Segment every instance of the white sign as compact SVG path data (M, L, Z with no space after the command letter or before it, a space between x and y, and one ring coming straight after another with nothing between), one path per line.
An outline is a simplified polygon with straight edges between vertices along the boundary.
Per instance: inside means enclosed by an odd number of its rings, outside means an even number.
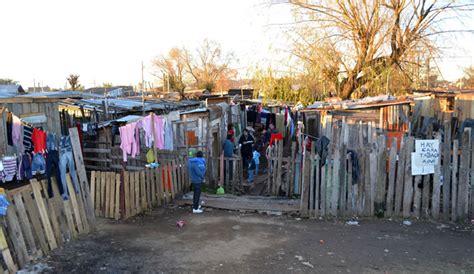
M419 165L415 164L421 162L420 156L421 155L415 152L412 152L411 155L411 163L412 161L411 168L412 176L419 175L435 174L434 173L434 165L428 166L417 166Z
M414 159L417 161L411 163L414 163L418 166L433 166L439 163L440 151L439 140L435 139L436 140L415 140L415 153L419 155Z

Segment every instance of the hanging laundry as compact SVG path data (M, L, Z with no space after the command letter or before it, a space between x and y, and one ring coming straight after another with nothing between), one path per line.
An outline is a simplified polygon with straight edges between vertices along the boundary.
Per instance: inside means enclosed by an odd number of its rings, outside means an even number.
M46 170L46 163L44 157L42 153L38 153L33 155L31 170L32 168L32 175L36 175L37 173L42 174L44 174Z
M29 153L26 153L22 155L19 161L19 164L17 178L19 180L23 180L27 179L28 180L32 178L32 166L31 157Z
M8 182L13 180L16 174L17 170L17 157L15 156L4 156L2 160L3 168L4 180Z
M67 169L69 169L69 174L72 179L73 183L76 193L80 192L79 191L79 186L74 165L74 161L73 157L71 139L70 141L70 136L62 136L60 142L60 157L59 162L60 176L62 185L63 193L63 199L68 199L67 191L66 176Z
M60 165L59 159L60 159L58 150L49 150L48 148L48 151L46 155L46 175L48 178L48 194L50 198L53 197L53 190L52 185L51 178L54 174L56 176L56 180L59 192L64 196L65 192L64 191L62 182L61 178Z
M34 127L32 136L32 140L34 147L34 152L37 153L44 153L46 150L46 132L40 129Z
M17 116L13 115L12 116L13 120L12 127L12 137L13 143L17 148L19 154L23 152L23 134L22 121Z
M8 145L13 146L12 130L13 122L13 114L10 112L8 112L7 115L6 123L7 141Z
M123 153L123 161L127 163L127 155L131 155L132 158L136 157L137 154L139 154L140 150L138 142L135 137L135 135L139 136L138 131L137 122L136 122L125 125L119 128L121 141L120 148L122 149Z
M164 141L164 149L169 150L173 150L174 148L174 147L173 126L170 118L168 116L165 120Z
M33 129L31 126L27 125L23 125L23 142L24 150L28 152L32 151L33 146L32 145L32 137Z
M152 147L153 142L158 149L164 149L164 119L161 117L154 115L150 115L145 117L141 120L137 122L139 126L143 127L145 131L146 136L145 137L145 142L147 147ZM155 133L151 132L153 127L154 127ZM153 122L152 120L152 116L154 117ZM156 142L154 139L156 136ZM154 123L152 126L152 122Z

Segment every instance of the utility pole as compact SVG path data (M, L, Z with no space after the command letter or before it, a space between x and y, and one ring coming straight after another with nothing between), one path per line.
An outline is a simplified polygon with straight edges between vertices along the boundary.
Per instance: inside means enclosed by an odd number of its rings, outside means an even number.
M426 72L427 76L426 81L426 88L429 89L430 73L430 57L428 57L426 63Z
M142 102L143 116L145 116L145 100L144 91L145 93L144 88L144 64L142 60L141 67L142 84L141 94L142 92Z

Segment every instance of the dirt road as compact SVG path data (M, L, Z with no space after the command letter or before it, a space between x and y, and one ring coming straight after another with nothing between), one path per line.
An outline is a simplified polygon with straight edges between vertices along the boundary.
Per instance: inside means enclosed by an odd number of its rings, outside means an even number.
M310 220L287 216L273 216L216 210L207 210L203 215L193 215L188 208L169 208L159 210L125 221L102 220L96 233L77 240L56 251L37 265L45 272L109 273L138 272L168 272L269 273L291 273L308 272L331 273L351 273L448 272L461 272L474 273L474 226L467 224L459 226L421 221L416 221L410 226L403 226L400 220L359 220L359 226L348 226L344 220ZM186 224L182 229L176 226L177 220L184 220Z

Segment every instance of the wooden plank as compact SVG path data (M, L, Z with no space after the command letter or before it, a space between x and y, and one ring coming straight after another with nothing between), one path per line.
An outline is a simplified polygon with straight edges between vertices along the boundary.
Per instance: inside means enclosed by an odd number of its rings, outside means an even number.
M402 138L400 147L399 154L397 169L397 175L395 189L395 196L394 209L393 214L396 216L400 216L402 205L403 195L403 191L405 176L404 171L405 173L405 161L407 156L406 155L406 147L408 142L403 138Z
M433 184L432 203L432 207L431 211L433 219L439 219L440 207L440 201L441 181L441 175L442 177L441 168L441 162L439 161L435 166L434 171L435 169L435 172L433 178ZM441 145L441 136L438 136L437 140L438 139Z
M170 191L171 195L171 200L174 200L175 198L175 190L173 181L174 179L173 172L171 172L172 166L171 168L171 164L168 164L166 167L166 172L168 176L168 180L167 180L166 184L168 187L168 182L170 182L171 187Z
M129 193L130 197L130 213L129 217L134 216L137 214L136 207L135 196L136 191L135 190L135 172L129 172L129 180L130 186L129 184L130 189Z
M341 135L340 138L340 142L342 142L342 145L340 147L340 151L339 174L339 204L338 215L341 216L345 216L346 211L347 189L347 147L345 143L344 142L343 135ZM340 133L345 133L347 128L347 126L345 126L344 128L343 126L343 131Z
M52 199L47 199L46 197L45 201L46 206L47 205L51 224L57 243L60 247L64 242L62 236L62 234L59 223L58 216L60 213L58 209L54 206L54 203ZM47 182L48 181L44 180L40 183L42 183L45 196L47 197L48 196L47 191Z
M409 137L405 149L406 149L405 156L406 157L405 162L404 183L403 206L403 211L402 213L404 218L409 218L411 214L411 207L413 200L413 177L411 174L411 153L413 152L414 142L413 137Z
M18 193L14 195L14 201L16 209L18 213L18 217L21 229L22 229L23 235L28 245L28 247L33 258L36 258L41 256L41 252L37 249L33 234L31 225L27 215L27 213L24 202L23 201L21 193Z
M57 217L59 221L61 232L65 240L67 241L72 239L72 233L69 228L68 225L66 214L62 197L59 191L57 179L56 177L52 177L51 179L52 181L52 185L53 195L52 199L50 199L57 211Z
M134 177L134 184L135 190L134 188L135 198L135 210L136 214L141 213L142 211L140 200L140 176L139 172L135 172L133 173Z
M45 204L44 203L43 198L41 194L41 190L40 183L35 179L30 180L30 181L33 191L35 199L39 212L41 220L41 221L43 225L47 240L51 250L57 248L57 244L51 225Z
M108 218L114 218L115 209L116 203L115 199L116 183L116 174L111 172L110 189L109 196L110 194L109 201L109 209Z
M471 128L465 128L462 136L462 140L461 157L459 175L458 188L457 211L457 216L458 220L463 221L467 219L469 210L469 203L468 205L469 197L469 192L470 183L469 185L470 168L471 144L472 146L471 133Z
M145 186L146 192L145 192L147 208L150 209L152 208L151 195L151 178L149 175L150 171L148 168L144 170L145 176Z
M91 193L92 205L95 210L95 205L96 205L95 201L96 193L96 171L92 170L94 171L91 171Z
M104 154L110 154L112 152L111 149L101 148L83 148L83 153L87 153ZM122 159L121 157L120 159Z
M116 174L116 178L115 185L116 186L115 193L115 210L114 214L115 216L115 220L119 220L120 218L120 189L121 181L120 174Z
M386 208L385 197L386 197L387 179L387 152L386 145L385 136L381 135L382 136L378 136L377 141L378 148L377 155L377 173L375 183L376 183L375 188L375 194L374 209L375 213L379 216L383 216Z
M84 226L82 221L80 212L79 207L75 193L75 191L70 178L69 174L66 174L66 181L68 190L70 195L69 194L69 198L71 201L71 205L73 210L74 216L79 234L81 234L85 232Z
M75 162L77 175L80 188L80 199L84 205L83 209L87 218L84 222L86 225L87 230L95 230L96 225L96 221L92 199L91 192L89 186L87 175L83 159L82 150L80 145L80 141L77 129L76 127L69 129L69 133L71 140Z
M95 197L95 212L96 216L101 216L101 206L102 200L101 202L102 186L102 182L103 172L99 171L96 171L95 176L96 174L96 178Z
M162 173L163 171L161 167L155 169L156 182L157 194L157 202L158 206L161 206L163 202L163 193L164 195L163 184Z
M156 184L155 169L150 169L148 174L150 178L151 190L151 200L152 206L156 207L157 205L157 191Z
M355 187L353 184L353 171L351 155L347 154L347 198L346 203L347 209L345 215L348 216L354 216L355 210L354 212L355 207L354 200L354 191Z
M124 171L124 196L125 200L124 201L125 205L125 209L123 218L126 219L127 219L131 216L130 195L130 190L129 173L128 171Z
M422 210L421 215L426 218L429 218L430 214L430 204L431 200L430 196L431 190L430 184L431 180L431 175L425 175L424 177L423 175L422 202Z
M331 182L332 186L331 207L331 215L335 217L337 216L338 205L340 186L340 178L339 174L340 166L340 159L341 155L340 151L336 149L334 160L333 173Z
M8 269L10 273L16 273L18 269L18 268L14 262L10 251L6 241L5 235L2 227L0 225L0 248L2 252L2 254L3 260Z
M457 220L457 212L458 182L457 172L458 170L458 165L459 141L457 140L453 140L453 152L452 177L451 198L451 220L453 221Z
M420 175L416 176L415 175L414 190L414 194L413 211L413 215L415 218L419 218L421 214L421 190L420 186L422 182L422 176Z
M31 259L27 251L26 245L20 225L18 219L18 217L15 210L15 206L9 206L7 209L7 215L9 236L13 245L20 268L23 268Z
M378 165L377 152L372 152L369 154L370 164L370 171L369 169L370 177L370 181L369 179L370 187L370 192L368 196L370 198L366 201L369 203L369 210L370 208L369 216L374 216L375 212L376 192L376 188L379 181L377 177L377 171Z
M315 200L315 179L314 175L315 169L315 142L312 142L311 149L310 162L309 160L310 165L309 168L310 170L308 184L309 182L309 216L312 217L315 215L315 206L314 208ZM286 188L289 189L289 188L290 187Z
M327 198L326 187L326 183L328 164L326 163L325 162L321 169L321 195L321 211L320 216L325 216L326 214L326 205L327 201L326 196Z
M385 216L390 217L393 215L393 211L395 190L396 164L397 150L397 140L396 138L392 138L390 151L389 158L389 167L388 184L387 197L386 201L387 201L386 207Z
M109 218L110 216L110 195L112 183L112 172L107 172L106 174L106 178L105 197L105 212L104 217Z
M74 220L72 211L71 207L72 207L70 199L65 201L63 201L63 203L64 211L69 231L74 239L77 238L78 233L74 223Z
M45 233L41 224L40 214L38 208L31 195L31 192L25 192L21 193L24 200L26 209L30 218L29 218L33 227L33 231L40 244L41 249L43 254L47 254L48 253L50 249L46 240L46 238Z
M100 201L100 216L102 217L106 217L106 203L107 205L106 198L106 193L108 178L108 172L102 172L101 175L101 182Z
M276 190L275 195L278 196L282 185L282 168L283 148L283 141L279 141L277 142L278 150L277 169L276 186ZM308 181L305 182L308 186L309 187L309 178L308 176ZM311 167L308 167L310 172L311 168ZM308 187L308 189L309 192L309 188Z
M320 205L320 173L321 169L320 168L320 163L321 159L317 153L315 157L315 162L314 166L315 172L314 182L315 186L315 200L314 213L313 217L317 217L320 216L319 203ZM292 184L292 180L289 181L290 185ZM293 192L290 192L290 196L291 194Z
M309 191L309 182L311 166L310 156L309 156L307 152L304 156L303 172L302 174L303 178L302 182L300 208L300 215L303 217L308 217L308 213Z
M147 207L148 207L147 202L146 183L145 172L144 170L139 172L140 178L139 177L140 183L140 193L141 205L142 211L146 211Z
M473 219L474 219L474 144L473 146L471 142L471 168L470 172L471 176L470 182L471 186L470 201L470 218ZM470 110L473 112L474 112L474 107Z
M443 176L443 184L442 188L443 202L443 218L448 221L450 216L449 213L450 202L451 190L451 143L451 124L449 121L444 124L444 141L441 147L443 151L443 164L442 168Z

